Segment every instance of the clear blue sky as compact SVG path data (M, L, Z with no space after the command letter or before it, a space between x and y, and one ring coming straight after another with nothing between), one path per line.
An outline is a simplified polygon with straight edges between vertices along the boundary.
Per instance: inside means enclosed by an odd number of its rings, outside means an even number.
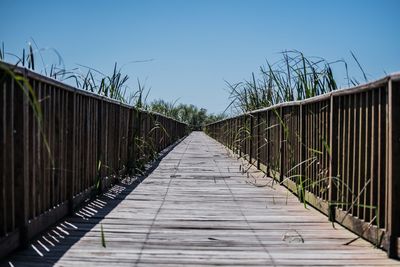
M302 0L284 1L236 1L232 0L164 1L82 1L0 0L1 21L0 28L0 41L4 41L6 52L20 53L32 37L40 47L52 47L59 51L67 67L76 67L76 62L110 73L115 61L122 65L134 60L155 59L151 62L128 64L122 70L130 76L130 84L135 87L137 77L151 88L150 99L160 98L171 101L180 98L180 102L189 103L206 108L211 112L222 112L229 102L224 80L236 82L249 77L253 71L257 72L259 66L265 64L265 60L276 61L281 51L288 49L297 49L310 56L321 56L328 60L345 59L351 61L350 51L354 52L371 79L379 78L390 72L400 71L400 1L367 1L344 0L328 1Z

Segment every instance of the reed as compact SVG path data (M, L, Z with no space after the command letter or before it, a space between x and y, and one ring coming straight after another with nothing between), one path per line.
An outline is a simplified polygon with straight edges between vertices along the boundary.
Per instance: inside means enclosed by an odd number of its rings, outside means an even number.
M281 52L282 59L274 63L267 61L265 66L260 66L258 78L253 72L250 79L235 83L226 81L229 93L230 103L226 109L230 109L235 113L239 113L246 112L274 105L278 103L297 100L301 100L330 92L339 88L337 80L333 70L333 66L339 64L345 68L346 78L349 86L360 84L356 78L350 78L348 72L348 64L343 60L337 60L333 62L329 62L323 58L319 57L307 57L302 52L295 50ZM367 81L367 77L356 56L351 52L352 57L357 64L365 80Z

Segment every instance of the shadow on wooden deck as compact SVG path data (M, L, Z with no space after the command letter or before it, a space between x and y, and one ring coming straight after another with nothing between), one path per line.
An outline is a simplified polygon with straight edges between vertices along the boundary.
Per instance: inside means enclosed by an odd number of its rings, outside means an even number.
M249 177L241 172L244 166L238 160L231 157L224 146L202 133L194 132L179 145L162 161L153 166L154 172L133 191L140 181L127 180L113 188L100 198L89 202L72 217L61 222L31 244L29 248L14 254L8 260L15 266L162 266L306 266L398 266L398 261L388 259L385 253L364 240L358 239L349 245L345 244L357 237L339 225L334 228L325 216L312 208L304 208L303 204L285 188L278 184L267 186L272 180L256 170L249 170ZM101 232L102 224L104 228L106 248L102 247Z
M157 159L147 165L141 176L127 177L121 180L120 183L114 185L108 190L100 196L93 199L89 199L80 207L75 211L73 216L64 218L59 222L48 229L46 232L42 233L25 247L21 248L0 261L0 267L7 266L54 266L70 248L84 236L91 232L97 233L93 238L98 240L99 244L102 244L102 232L94 230L96 226L101 225L101 221L117 206L144 180L158 167L163 158L181 142L186 138L182 138L162 151ZM105 236L105 245L107 245L107 240Z

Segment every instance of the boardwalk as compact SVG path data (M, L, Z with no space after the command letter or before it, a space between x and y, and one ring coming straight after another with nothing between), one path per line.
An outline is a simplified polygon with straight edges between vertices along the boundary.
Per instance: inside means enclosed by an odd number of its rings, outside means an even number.
M311 208L306 209L297 199L280 186L254 186L252 177L241 174L238 161L229 157L228 152L218 143L200 132L194 132L170 152L144 181L136 187L128 181L121 185L114 187L109 193L78 211L74 217L68 218L36 240L26 249L12 255L1 264L5 265L24 266L28 265L89 266L226 265L270 266L293 265L362 265L366 266L399 265L398 261L388 259L385 253L362 240L357 240L348 245L343 245L357 237L336 224L334 229L327 218ZM101 227L103 228L105 247L102 246ZM263 184L271 182L264 177Z

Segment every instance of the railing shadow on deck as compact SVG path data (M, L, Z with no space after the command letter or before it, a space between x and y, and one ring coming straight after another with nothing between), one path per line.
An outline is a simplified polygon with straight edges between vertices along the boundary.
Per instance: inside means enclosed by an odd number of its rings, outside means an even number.
M140 176L130 176L126 177L102 194L87 200L76 210L72 216L64 218L39 235L26 246L22 247L23 261L31 266L52 266L57 263L70 248L95 227L99 228L98 237L97 235L99 247L103 245L102 234L99 225L104 218L112 211L142 182L156 169L164 157L181 142L184 142L185 136L159 153L159 156L153 161L148 163ZM14 259L18 259L19 252L17 249L16 253L12 254L0 261L0 267L13 266ZM105 236L104 240L105 250L107 245L107 228L103 233Z
M0 259L21 245L25 246L38 234L67 215L73 214L74 210L89 197L106 189L117 181L116 177L136 169L153 157L154 153L161 151L187 134L187 125L159 114L141 110L117 101L77 89L31 71L0 62L0 85L2 89L0 98Z
M287 187L293 192L325 214L333 221L340 223L360 236L388 251L389 257L399 258L400 219L400 74L394 74L377 81L351 88L337 91L300 101L288 102L240 115L207 125L204 130L212 137L223 144Z

